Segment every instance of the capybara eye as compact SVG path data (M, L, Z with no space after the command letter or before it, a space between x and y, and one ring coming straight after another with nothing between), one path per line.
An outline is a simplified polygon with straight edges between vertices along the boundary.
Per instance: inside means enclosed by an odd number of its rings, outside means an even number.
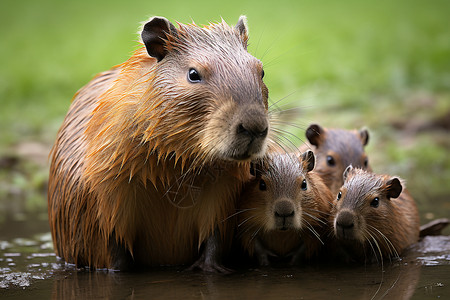
M263 71L262 69L261 78L262 79L263 79L265 75L264 69Z
M259 183L259 188L261 191L265 191L267 188L267 187L265 182L262 178Z
M366 157L364 161L364 167L367 168L368 166L368 158Z
M379 199L380 198L376 197L371 201L370 206L376 208L379 206Z
M307 190L307 184L306 179L303 179L301 186L302 191L303 190Z
M339 192L337 196L337 200L339 201L340 200L342 196L342 192Z
M333 166L335 165L335 161L333 157L329 155L328 155L326 159L327 159L327 163L329 166Z
M201 77L199 73L196 69L192 68L190 68L188 74L188 80L192 83L196 83L201 82Z

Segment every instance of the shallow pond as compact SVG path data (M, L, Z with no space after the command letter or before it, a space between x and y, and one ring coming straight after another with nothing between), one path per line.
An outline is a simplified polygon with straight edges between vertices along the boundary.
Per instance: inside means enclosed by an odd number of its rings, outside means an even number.
M26 221L5 220L0 229L0 299L71 299L75 298L88 299L145 299L149 298L172 299L176 298L191 299L258 299L393 299L450 299L450 236L428 237L416 246L399 262L387 263L383 266L325 265L315 265L298 268L272 268L239 270L230 275L211 275L191 272L173 268L134 273L100 271L92 272L77 269L58 260L53 252L47 221L41 217L25 216Z

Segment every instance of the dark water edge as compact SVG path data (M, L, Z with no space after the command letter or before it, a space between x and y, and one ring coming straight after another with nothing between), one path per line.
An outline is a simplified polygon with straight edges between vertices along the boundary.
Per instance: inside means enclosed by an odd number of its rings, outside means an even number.
M30 233L27 238L14 238L0 241L0 299L182 299L345 299L450 299L450 236L427 237L421 242L413 246L401 261L367 266L353 265L319 264L295 268L282 267L278 268L250 269L238 270L230 275L214 275L185 271L181 268L167 268L135 273L79 270L59 260L53 252L47 221L42 220L33 222L33 229L27 228L20 230L18 223L10 222L0 232L17 230Z

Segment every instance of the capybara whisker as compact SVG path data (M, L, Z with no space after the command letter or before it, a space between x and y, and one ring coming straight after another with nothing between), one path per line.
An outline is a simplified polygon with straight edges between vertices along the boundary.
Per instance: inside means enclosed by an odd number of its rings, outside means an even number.
M286 130L278 128L273 128L273 131L278 134L285 140L293 147L293 151L299 151L296 146L294 142L289 139L290 137L297 141L298 143L298 141L302 143L303 143L303 140L302 140L294 134Z
M229 219L237 215L246 211L258 209L256 208L247 208L249 209L245 209L239 210L236 212L225 218L223 221L224 222Z
M324 243L320 237L320 234L313 228L309 222L305 221L307 224L306 228L317 238L322 245L324 244Z
M321 219L318 217L306 212L306 210L311 210L309 211L320 213L318 214L322 215L322 212L318 210L310 209L304 209L303 213L307 216L316 221L323 224L327 224L327 222L326 221Z
M253 218L255 217L253 216L249 216L251 217L248 217L244 220L238 224L238 227L240 227L246 223ZM244 210L243 212L245 212Z
M374 230L382 237L386 244L389 249L389 254L391 254L391 256L398 258L400 257L399 254L394 246L391 241L387 238L385 234L384 234L379 230L375 227L369 224L368 223L368 227L373 229Z

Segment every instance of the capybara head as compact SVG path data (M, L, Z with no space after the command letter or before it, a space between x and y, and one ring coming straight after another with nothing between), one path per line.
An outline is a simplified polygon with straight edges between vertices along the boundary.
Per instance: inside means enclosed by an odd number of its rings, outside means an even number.
M254 177L245 187L241 199L241 207L243 211L240 217L246 224L250 231L252 228L255 232L261 229L264 232L275 230L287 230L292 229L297 230L308 227L308 221L316 208L314 194L310 191L312 187L308 173L314 168L314 163L315 159L312 151L307 151L298 158L296 155L286 154L271 154L260 164L252 164L251 171Z
M344 173L344 184L337 195L332 212L332 221L335 237L344 243L353 244L354 251L365 248L376 256L379 254L397 256L402 249L418 239L419 223L417 209L413 200L405 195L401 196L403 187L399 178L386 175L379 175L357 168L349 166Z
M369 132L365 129L355 130L333 129L324 128L317 124L311 124L306 131L306 136L310 143L316 147L314 151L317 160L315 170L322 178L324 182L330 189L335 194L343 184L342 174L349 165L365 169L370 169L368 161L368 157L363 149L367 145L369 138Z
M235 27L230 27L224 22L201 27L194 24L178 24L178 29L165 18L154 17L144 25L141 36L149 56L157 59L152 71L150 67L148 99L161 99L141 106L138 115L147 126L144 130L144 141L156 144L159 151L194 158L201 162L213 159L246 161L260 157L265 153L267 146L267 138L270 128L268 117L268 91L263 81L264 73L262 63L247 52L248 31L245 17L241 17Z

